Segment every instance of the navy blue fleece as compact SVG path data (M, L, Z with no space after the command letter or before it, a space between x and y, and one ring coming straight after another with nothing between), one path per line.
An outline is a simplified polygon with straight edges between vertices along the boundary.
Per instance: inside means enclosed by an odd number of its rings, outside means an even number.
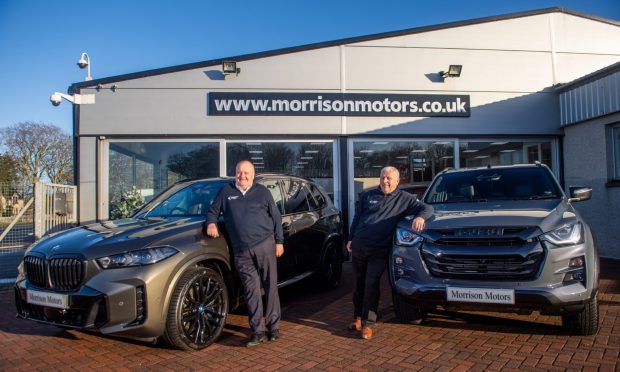
M234 182L223 186L215 199L207 215L207 224L216 223L221 212L224 218L224 222L234 250L237 252L247 250L257 245L270 237L274 237L276 243L284 244L281 215L276 206L272 196L267 188L259 184L255 184L243 195L235 186Z
M390 194L384 194L379 187L362 194L356 208L356 212L351 226L349 239L350 241L357 240L362 241L365 246L376 247L385 247L391 245L394 231L397 225L405 216L412 215L416 217L421 217L426 220L431 217L434 211L433 207L420 201L412 195L399 189Z

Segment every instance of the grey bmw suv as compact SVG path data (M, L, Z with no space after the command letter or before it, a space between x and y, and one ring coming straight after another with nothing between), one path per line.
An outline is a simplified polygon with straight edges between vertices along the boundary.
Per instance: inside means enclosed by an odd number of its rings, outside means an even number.
M131 218L97 223L71 229L40 240L26 250L15 286L17 317L68 328L97 330L105 334L152 340L159 338L172 347L188 350L202 349L215 341L223 330L228 312L241 304L241 287L230 250L226 226L220 221L218 228L222 235L215 239L206 236L204 224L207 211L221 187L233 179L215 178L182 181L173 185L140 209ZM282 215L285 252L278 260L279 287L311 276L324 288L333 288L340 284L343 259L343 223L341 215L322 188L311 180L293 176L272 174L257 176L255 180L269 189Z
M561 316L563 325L571 334L588 335L596 333L598 326L598 308L597 295L599 272L599 259L591 229L573 207L573 203L589 199L592 189L585 187L571 187L569 197L565 195L552 173L546 166L537 163L530 165L492 166L481 168L445 170L436 176L422 199L435 207L435 216L427 222L426 229L419 235L410 230L410 221L404 221L397 227L389 267L395 313L402 322L420 323L432 309L512 312L526 315L538 310L541 314Z

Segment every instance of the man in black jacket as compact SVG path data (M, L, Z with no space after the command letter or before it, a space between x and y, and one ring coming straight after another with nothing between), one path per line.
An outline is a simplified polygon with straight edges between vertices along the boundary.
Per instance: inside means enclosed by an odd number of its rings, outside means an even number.
M397 188L400 178L398 169L391 167L386 167L381 170L379 187L368 191L362 194L356 208L356 212L351 226L347 250L352 253L352 261L355 277L355 289L353 294L354 310L354 319L349 328L361 332L362 339L370 339L373 334L373 328L376 323L379 295L380 279L386 267L396 225L406 216L413 215L412 228L415 232L421 232L424 228L426 220L431 217L434 211L432 207L418 200L412 195Z
M277 258L284 253L282 224L281 217L270 191L262 185L253 183L255 172L252 162L245 160L237 163L235 182L226 185L222 188L212 204L207 216L207 234L212 237L218 237L217 221L221 212L223 214L224 222L230 238L235 260L235 265L243 284L245 298L249 314L249 324L253 332L246 346L255 346L268 340L275 341L280 337L279 326L281 315L277 284ZM265 291L265 303L262 301L261 284Z

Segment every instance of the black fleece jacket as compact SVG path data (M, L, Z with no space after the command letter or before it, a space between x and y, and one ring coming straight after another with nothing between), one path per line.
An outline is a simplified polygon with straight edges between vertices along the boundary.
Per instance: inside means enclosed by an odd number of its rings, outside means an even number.
M276 243L283 244L283 233L281 216L270 192L267 188L259 184L253 184L244 196L236 187L234 182L224 185L216 197L207 215L207 223L217 223L219 215L223 214L225 225L234 251L238 252L250 249L273 235Z
M356 212L350 230L349 241L357 240L362 242L365 246L381 248L391 245L394 231L397 225L405 216L412 215L415 217L421 217L426 220L432 216L434 211L433 207L420 201L411 194L397 188L393 193L385 195L378 187L362 194L356 208Z

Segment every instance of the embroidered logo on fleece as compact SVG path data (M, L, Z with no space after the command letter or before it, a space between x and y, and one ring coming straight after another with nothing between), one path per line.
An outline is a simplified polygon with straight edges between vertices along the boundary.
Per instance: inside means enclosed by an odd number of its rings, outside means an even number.
M226 199L230 200L234 200L238 198L240 196L230 196Z

